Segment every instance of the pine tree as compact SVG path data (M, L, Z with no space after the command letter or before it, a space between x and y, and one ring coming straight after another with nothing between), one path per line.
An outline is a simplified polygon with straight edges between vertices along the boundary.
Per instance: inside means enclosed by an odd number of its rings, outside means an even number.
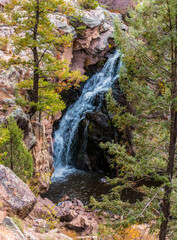
M86 77L81 75L79 71L70 71L69 65L67 61L58 59L59 49L63 47L71 47L72 35L70 34L66 35L56 30L54 24L51 23L50 16L55 13L58 8L59 13L56 17L60 18L62 14L74 14L74 9L68 5L68 7L64 0L13 0L8 4L6 4L3 12L0 17L1 21L13 27L15 33L7 40L15 49L10 59L6 61L2 60L0 65L5 68L9 67L13 65L21 68L25 70L29 73L29 77L23 81L18 85L19 89L26 89L28 93L25 97L19 96L18 103L32 108L32 112L39 111L44 111L49 114L55 114L57 111L65 109L65 105L61 98L60 94L62 90L66 90L73 86L78 87L80 81L86 80ZM20 57L21 52L27 56L24 58ZM6 42L4 38L0 38L2 43Z
M123 54L122 60L124 64L121 70L120 77L120 87L124 94L124 97L128 105L122 106L118 106L115 100L112 96L111 92L107 95L108 107L113 116L113 120L116 127L126 136L127 127L132 133L131 143L107 143L101 146L108 150L109 154L113 155L112 166L118 168L119 172L119 176L111 181L116 185L112 192L109 196L105 196L103 202L99 204L95 202L96 206L108 209L122 217L114 225L121 227L129 226L129 224L148 222L160 230L159 239L164 240L168 237L171 239L177 239L176 221L177 217L177 206L176 201L177 197L176 186L176 167L175 163L176 157L177 115L176 109L177 87L177 5L175 0L144 0L130 13L128 33L122 31L119 24L115 22L115 39ZM122 193L129 189L136 191L137 201L128 202L122 201ZM138 195L141 196L138 200Z
M9 139L9 132L7 128L4 128L1 124L0 126L0 147L4 146ZM3 158L7 153L6 152L2 152L1 154L0 152L0 164L2 160L2 156Z
M33 173L33 159L31 154L27 149L23 142L23 134L22 130L18 127L16 122L13 118L9 118L8 121L7 128L9 135L9 139L5 141L7 142L4 144L0 144L0 154L2 154L2 164L3 164L8 167L14 171L16 175L24 181L31 178ZM6 153L5 155L3 154Z

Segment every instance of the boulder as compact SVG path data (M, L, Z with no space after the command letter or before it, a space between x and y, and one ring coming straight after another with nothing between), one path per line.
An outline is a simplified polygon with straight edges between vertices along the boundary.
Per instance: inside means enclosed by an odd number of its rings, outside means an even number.
M0 240L45 240L49 239L56 240L72 240L72 238L71 238L66 235L61 233L59 229L57 229L57 228L46 233L39 233L26 226L24 222L21 222L22 226L19 228L15 223L12 218L6 217L3 222L0 226Z
M0 225L0 240L23 240L17 236L16 235L13 231L14 230L11 230L2 225Z
M85 234L95 234L97 231L98 227L98 223L99 221L95 214L92 212L86 211L82 202L76 198L71 201L66 201L61 203L58 207L59 211L58 212L58 216L60 217L60 221L63 222L63 226L80 233Z
M60 233L61 232L57 229L53 229L55 230L52 230L45 234L38 234L39 240L49 239L56 240L73 240L73 239L69 237L64 234Z
M31 216L36 218L49 219L51 220L55 218L58 218L57 212L58 214L58 209L56 205L51 201L48 199L47 198L43 199L39 196L37 199L37 203L33 209L30 215Z
M8 217L6 217L3 222L2 225L6 227L8 229L12 231L13 231L14 235L16 236L18 240L27 240L26 238L21 231L18 226L14 223L12 219Z
M8 168L2 165L0 165L0 202L1 204L0 209L2 209L8 213L8 215L17 215L21 218L23 218L27 217L32 210L36 202L36 198L27 185L20 179Z
M76 218L71 221L67 223L66 223L65 227L66 227L77 232L84 232L84 234L96 234L98 229L98 223L95 219L94 215L92 214L84 213L86 214L79 214Z

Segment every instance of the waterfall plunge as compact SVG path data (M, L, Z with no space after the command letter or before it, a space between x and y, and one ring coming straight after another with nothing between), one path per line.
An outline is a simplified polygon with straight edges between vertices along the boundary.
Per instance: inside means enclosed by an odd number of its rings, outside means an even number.
M108 60L102 70L94 75L89 79L87 81L82 91L82 93L78 100L70 106L64 116L63 116L58 129L55 133L54 138L55 142L54 143L54 161L55 171L52 177L52 181L59 180L59 179L64 180L66 176L77 170L72 166L73 160L73 143L75 139L78 128L80 121L84 119L87 113L95 111L100 108L103 101L103 98L100 97L99 102L95 101L97 96L101 93L106 93L118 77L119 71L121 65L120 56L120 52L116 51Z

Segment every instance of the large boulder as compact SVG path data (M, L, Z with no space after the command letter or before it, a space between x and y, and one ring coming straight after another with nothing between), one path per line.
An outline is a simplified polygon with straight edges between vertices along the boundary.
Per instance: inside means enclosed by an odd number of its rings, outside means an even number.
M87 211L84 207L83 203L79 200L75 198L71 201L67 201L60 203L59 202L58 210L59 208L58 215L59 217L60 215L60 221L63 222L63 226L68 228L77 232L79 232L85 235L88 234L93 234L97 233L99 221L99 218L92 212Z
M22 219L28 216L28 215L32 210L36 202L36 198L27 185L20 179L8 168L2 165L0 165L0 202L1 204L0 209L7 212L9 216L10 215L17 215Z
M34 217L35 218L49 219L51 220L55 218L57 218L58 214L58 209L56 205L51 201L48 199L47 198L43 199L39 196L37 199L37 203L34 208L30 214L30 216Z

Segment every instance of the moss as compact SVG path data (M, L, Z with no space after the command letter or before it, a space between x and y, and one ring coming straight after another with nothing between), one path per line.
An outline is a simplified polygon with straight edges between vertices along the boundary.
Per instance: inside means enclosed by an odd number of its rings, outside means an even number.
M110 128L112 125L111 120L108 120L108 124Z
M94 131L93 130L93 127L90 123L89 126L90 127L88 127L90 132Z

